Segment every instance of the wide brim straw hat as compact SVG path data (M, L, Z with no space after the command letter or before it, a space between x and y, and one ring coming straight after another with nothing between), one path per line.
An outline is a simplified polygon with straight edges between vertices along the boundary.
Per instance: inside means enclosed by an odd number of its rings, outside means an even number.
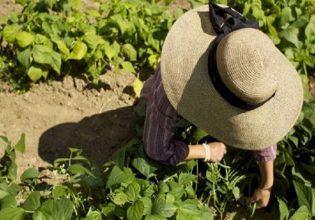
M205 5L187 12L174 23L165 40L162 51L161 60L161 73L163 87L172 106L177 110L180 115L215 138L230 146L250 150L260 150L276 143L282 139L294 125L298 118L301 111L303 100L303 90L300 78L296 70L288 60L276 47L268 36L259 30L250 28L246 28L234 31L226 36L219 44L216 55L219 73L225 85L237 96L243 100L255 103L271 98L262 105L252 110L245 110L230 104L220 95L213 85L208 72L208 56L211 43L217 36L212 27L209 17L209 6Z

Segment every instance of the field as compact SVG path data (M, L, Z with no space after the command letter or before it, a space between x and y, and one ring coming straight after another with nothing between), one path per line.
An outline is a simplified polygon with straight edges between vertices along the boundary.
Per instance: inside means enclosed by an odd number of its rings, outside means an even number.
M315 61L315 0L295 1L252 0L220 1L215 2L231 5L248 17L257 19L261 28L296 67L302 79L305 93L303 111L296 125L278 145L277 158L275 162L275 181L269 205L263 209L255 209L255 205L246 203L246 198L252 194L259 180L258 167L253 159L249 159L248 152L231 149L222 162L206 164L200 161L182 162L175 167L165 167L147 158L144 153L141 139L144 116L144 106L135 105L144 82L156 67L160 60L161 47L168 31L177 18L189 9L208 2L204 0L151 1L129 0L117 1L95 0L91 1L23 0L2 0L0 15L0 152L0 216L4 219L126 219L138 220L167 219L299 219L312 219L315 215L315 109L314 65ZM183 120L176 132L176 137L189 143L200 143L209 135Z

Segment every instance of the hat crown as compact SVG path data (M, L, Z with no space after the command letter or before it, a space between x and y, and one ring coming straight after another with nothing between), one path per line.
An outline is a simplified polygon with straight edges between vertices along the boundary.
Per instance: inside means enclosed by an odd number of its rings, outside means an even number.
M272 41L265 34L258 30L250 28L245 28L233 32L226 36L220 43L217 50L217 65L220 76L223 82L229 90L242 100L254 104L258 104L268 99L275 93L278 84L277 77L274 66L276 64L272 57L272 53L276 53L277 50Z

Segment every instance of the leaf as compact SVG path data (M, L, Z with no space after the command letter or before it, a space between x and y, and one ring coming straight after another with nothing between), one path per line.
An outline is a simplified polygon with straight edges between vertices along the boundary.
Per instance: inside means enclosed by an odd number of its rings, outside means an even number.
M5 208L0 211L0 213L1 219L12 220L22 220L24 216L24 210L22 208L18 208L8 207L10 208Z
M150 164L149 162L142 157L137 157L139 158L136 158L132 161L132 165L142 174L148 178L149 178L156 175L154 172L158 169Z
M60 74L61 64L61 55L50 48L46 46L42 45L35 45L32 52L34 60L38 63L42 64L46 64L50 65L53 69L55 71L59 74Z
M74 207L73 203L68 199L64 198L61 198L61 199L54 201L52 213L53 219L63 220L67 220L71 219L73 213Z
M9 195L9 193L3 190L0 190L0 200Z
M66 44L63 40L58 40L54 43L56 43L59 50L59 51L63 53L64 55L69 56L70 52Z
M145 220L168 220L166 218L159 215L147 215L145 218Z
M128 198L126 194L123 192L119 191L113 195L112 199L113 203L119 206L121 206L125 204L127 201L128 203Z
M143 82L137 78L136 78L132 86L134 91L136 95L136 97L140 97L141 91L143 87Z
M137 52L134 47L130 44L124 44L122 48L122 49L124 53L128 58L131 61L136 61L137 59Z
M76 41L72 50L70 54L67 58L67 59L80 60L85 56L87 52L87 48L86 44L80 41Z
M17 57L18 61L22 64L24 68L28 69L30 65L31 57L31 49L29 48L27 48L25 49L21 51L22 50L17 50Z
M32 180L38 178L39 173L37 169L38 168L28 168L28 169L24 171L20 178L22 182L27 182L25 181Z
M27 74L32 81L34 82L38 81L41 77L45 75L44 71L41 70L43 69L33 66L31 66L28 71Z
M166 203L166 202L163 198L159 197L153 201L152 212L153 214L157 214L164 217L168 218L173 216L175 213L177 209L175 205L174 204Z
M130 220L137 220L142 219L144 209L144 205L142 201L140 200L138 200L132 204L127 210L127 219Z
M294 21L294 17L292 16L292 12L290 7L287 6L282 9L280 20L281 28L284 29L288 27L289 26L289 22Z
M288 219L291 220L300 220L304 219L302 220L310 219L309 212L306 206L302 205L304 206L299 207L299 209L295 211L295 213Z
M135 182L130 183L127 187L125 192L129 201L135 201L139 195L140 193L140 189L141 191L140 185L138 183L134 181Z
M279 219L286 220L284 219L288 219L289 213L289 212L288 208L286 204L282 199L278 198L277 199L279 211L280 214Z
M190 173L180 173L179 177L178 182L180 185L186 185L191 184L196 181L197 177L194 175Z
M17 32L16 39L17 43L20 47L24 48L28 46L33 42L35 38L34 37L31 33L23 31L18 33Z
M83 39L87 44L89 48L95 49L98 45L106 43L105 42L105 41L101 36L97 35L94 33L88 33L86 34L85 34Z
M124 171L119 168L120 167L114 166L108 178L106 185L107 188L109 188L114 185L118 184L122 184L123 183L127 184L131 183L134 179L134 177L132 173L128 172L125 169Z
M310 212L311 216L314 216L315 214L315 189L310 187L307 187L303 184L293 180L293 184L298 198L298 202L300 206L306 206Z
M15 195L11 194L10 194L6 196L1 200L1 209L17 207L17 202L15 197L16 197Z
M86 174L90 176L93 176L92 172L80 164L75 164L71 165L69 168L68 166L68 171L75 175L78 174L83 175L81 174Z
M141 200L144 206L144 210L143 211L144 215L147 215L151 213L152 205L152 200L150 198L146 197L143 197L139 200Z
M23 208L28 211L34 211L40 207L40 192L36 191L35 191L31 193L27 198L24 203L22 207Z
M3 30L2 33L3 37L7 42L12 43L15 41L17 34L19 31L20 27L16 25L6 25Z
M102 213L99 211L95 211L89 210L89 211L85 219L83 220L102 220Z
M15 148L18 152L23 153L25 152L25 135L26 134L22 133L18 142L15 146Z
M312 39L310 38L314 37L315 33L315 15L312 15L306 27L305 28L305 34L308 39Z
M104 48L105 55L110 59L108 60L112 60L112 58L114 58L118 57L118 55L120 51L120 45L115 41L114 40L113 44L109 45L106 45Z
M299 29L295 27L290 26L284 30L280 32L280 36L287 40L287 41L292 43L293 44L298 48L300 47L300 43L301 43L298 38L299 30Z
M136 73L136 72L132 64L133 63L131 63L127 61L123 61L125 62L121 62L123 63L121 64L123 69L127 72L130 73Z
M53 218L53 214L52 216L53 211L54 201L51 199L48 200L47 199L33 215L33 220L56 220L54 219Z

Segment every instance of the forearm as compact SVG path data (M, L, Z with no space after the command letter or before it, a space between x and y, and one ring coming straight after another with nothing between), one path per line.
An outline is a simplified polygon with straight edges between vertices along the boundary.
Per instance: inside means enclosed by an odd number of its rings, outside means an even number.
M205 151L203 146L201 145L188 145L188 149L189 149L187 157L186 156L185 160L202 159L205 159Z
M274 181L274 160L268 160L270 161L266 161L258 162L259 167L260 171L261 179L260 183L259 188L264 189L271 189L273 185Z

